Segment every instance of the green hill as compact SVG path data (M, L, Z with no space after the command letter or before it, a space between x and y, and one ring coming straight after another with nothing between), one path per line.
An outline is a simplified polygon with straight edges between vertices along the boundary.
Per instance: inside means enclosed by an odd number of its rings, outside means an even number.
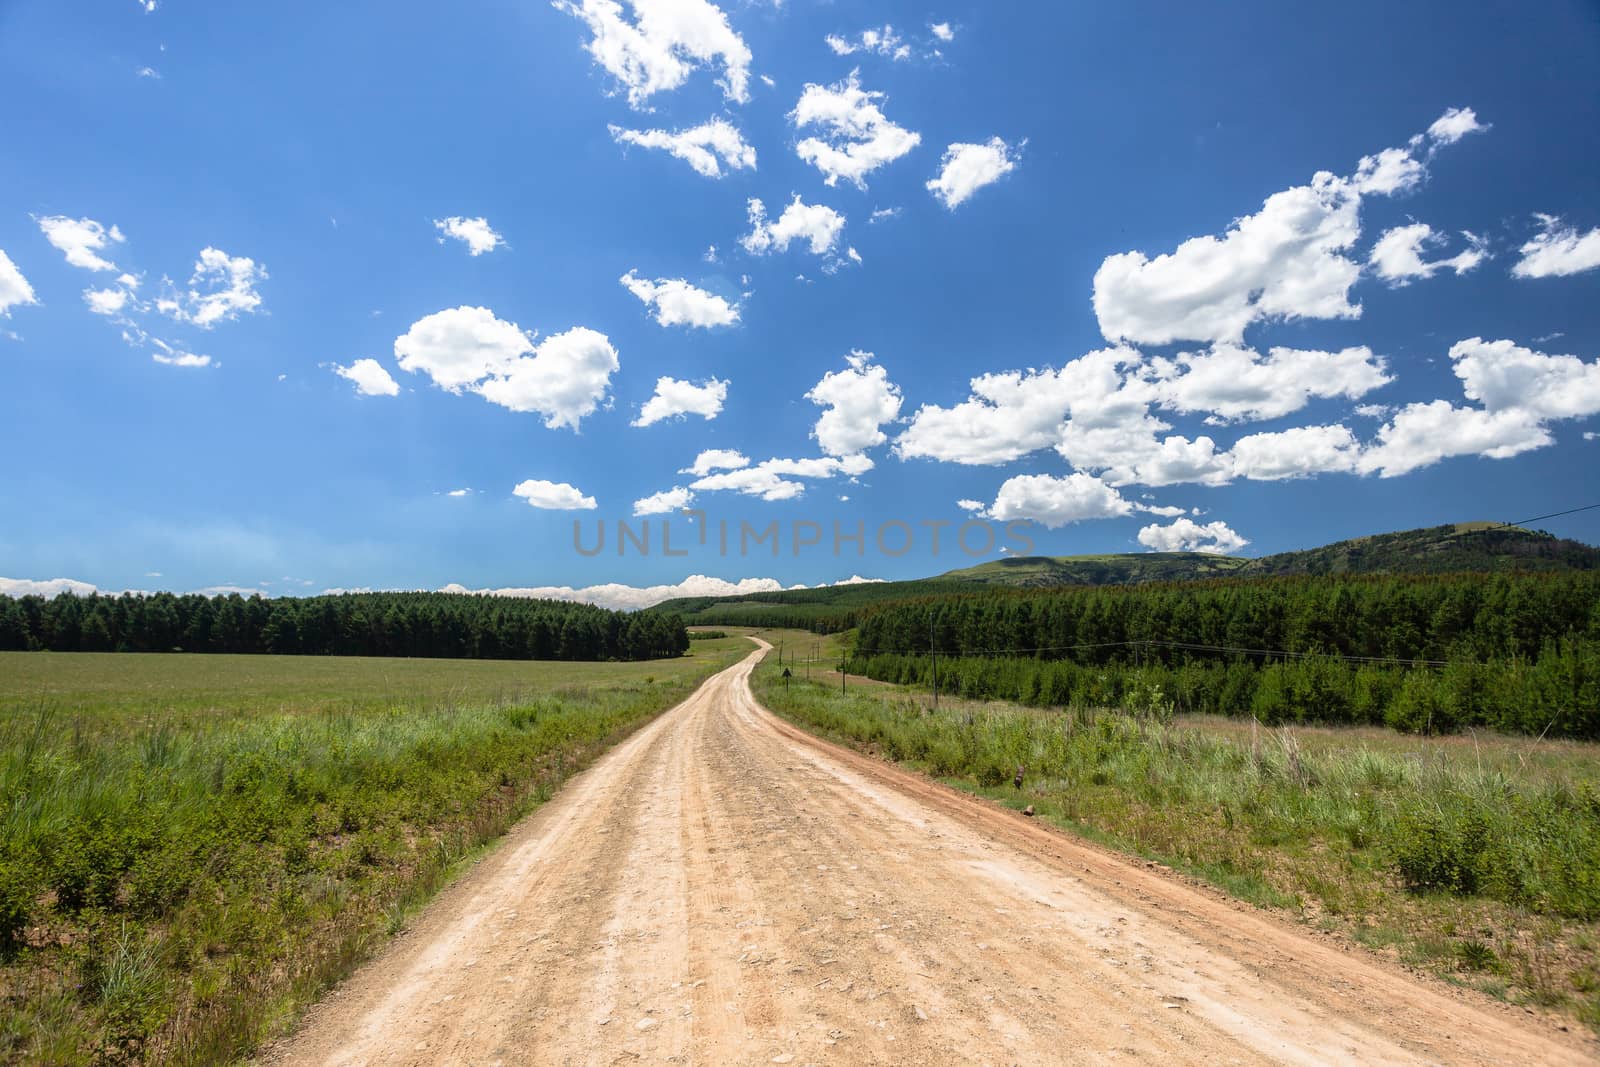
M975 592L985 587L1054 587L1144 584L1223 579L1294 576L1533 571L1584 571L1600 569L1600 549L1543 532L1482 522L1473 522L1367 536L1311 549L1252 558L1200 553L1136 553L1054 557L1007 557L925 579L816 588L718 598L683 598L666 602L649 610L680 613L689 624L792 626L828 632L852 627L859 609L872 604L917 597Z

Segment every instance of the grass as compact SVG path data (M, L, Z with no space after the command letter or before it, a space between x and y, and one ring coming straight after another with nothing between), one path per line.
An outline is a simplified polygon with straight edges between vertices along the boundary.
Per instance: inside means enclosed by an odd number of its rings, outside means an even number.
M1231 720L1030 708L1010 704L943 699L933 713L928 695L885 684L838 686L781 681L774 666L762 665L754 679L759 700L804 727L1013 807L1032 805L1041 817L1092 840L1182 870L1258 906L1288 911L1300 921L1350 937L1383 955L1519 1004L1550 1008L1600 1029L1600 745L1491 736L1426 739L1370 729L1305 728L1270 730ZM1025 768L1021 790L1011 782L1019 766Z
M689 693L700 680L748 652L748 642L730 638L698 641L685 659L620 665L160 655L23 654L0 657L0 1060L61 1064L136 1062L213 1063L233 1060L286 1027L306 1004L371 953L474 856L610 745Z

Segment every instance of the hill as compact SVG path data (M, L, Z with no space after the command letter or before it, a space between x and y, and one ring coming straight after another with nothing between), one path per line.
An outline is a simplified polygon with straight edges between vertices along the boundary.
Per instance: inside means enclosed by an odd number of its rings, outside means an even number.
M1473 522L1373 535L1337 542L1316 548L1252 558L1200 553L1136 553L1054 557L1007 557L925 579L763 593L721 598L682 598L657 605L652 611L681 614L688 624L795 626L826 633L851 627L859 610L867 605L919 597L977 592L986 587L1033 587L1116 586L1208 580L1298 576L1600 570L1600 548L1537 531L1482 522Z

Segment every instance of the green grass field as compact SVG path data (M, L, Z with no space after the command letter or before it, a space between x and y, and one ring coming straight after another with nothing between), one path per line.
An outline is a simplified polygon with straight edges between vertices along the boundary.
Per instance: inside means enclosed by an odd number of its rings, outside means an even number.
M467 861L617 740L686 696L702 679L749 652L749 641L734 637L697 641L682 660L610 664L248 656L25 653L0 655L0 1061L60 1064L136 1062L215 1063L234 1060L288 1025L306 1003L368 956Z
M1031 804L1041 817L1092 840L1197 876L1242 899L1361 942L1380 954L1520 1004L1557 1011L1600 1029L1600 744L1481 734L1429 739L1378 729L1306 728L1274 730L1231 719L1139 717L1109 712L1074 712L944 698L934 713L928 691L852 679L842 695L835 674L824 684L781 679L774 663L760 667L753 680L759 700L801 726L1016 808ZM1026 768L1022 790L1011 783L1018 766Z

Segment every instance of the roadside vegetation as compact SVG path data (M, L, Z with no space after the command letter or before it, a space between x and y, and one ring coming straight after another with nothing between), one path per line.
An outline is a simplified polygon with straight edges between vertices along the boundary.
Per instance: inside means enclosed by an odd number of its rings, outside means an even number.
M1600 739L1600 571L1526 574L1282 578L1117 588L1007 590L882 604L864 613L853 644L852 669L881 680L928 686L937 668L943 687L966 696L1007 699L1044 706L1143 707L1169 702L1179 711L1250 716L1265 723L1302 722L1377 724L1431 734L1476 727L1541 735Z
M1303 922L1348 936L1391 958L1522 1005L1562 1012L1600 1030L1600 745L1480 733L1448 738L1421 738L1378 729L1264 725L1253 720L1175 715L1170 701L1151 688L1116 712L1085 706L1053 710L943 696L935 713L927 691L854 679L841 694L836 672L828 683L783 676L770 656L753 678L758 700L805 728L1016 808L1031 805L1038 816L1097 842L1169 865L1262 907L1286 910Z
M306 1003L368 956L471 857L612 744L749 650L747 641L701 640L687 656L651 663L559 664L164 655L0 654L0 1061L58 1064L145 1062L207 1064L232 1061L286 1026Z

